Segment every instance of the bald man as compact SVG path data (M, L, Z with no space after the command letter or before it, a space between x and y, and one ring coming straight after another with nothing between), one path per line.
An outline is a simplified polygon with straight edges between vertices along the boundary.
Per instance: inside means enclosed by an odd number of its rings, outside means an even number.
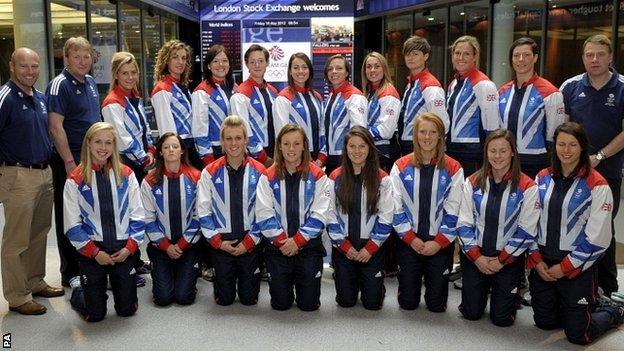
M5 222L0 252L1 270L4 297L8 301L10 310L26 315L42 314L46 312L46 307L34 301L32 296L53 297L64 295L63 289L51 287L44 281L45 271L45 255L47 235L51 227L51 220L53 199L52 173L48 163L51 151L51 143L48 131L47 114L44 95L33 87L39 76L39 55L29 48L19 48L11 54L10 64L11 80L0 88L0 202L4 204Z

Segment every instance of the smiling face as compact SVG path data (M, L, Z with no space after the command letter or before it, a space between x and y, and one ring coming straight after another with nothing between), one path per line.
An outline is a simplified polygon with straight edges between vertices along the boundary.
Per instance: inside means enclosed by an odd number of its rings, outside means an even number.
M459 42L455 47L452 54L452 62L454 67L459 74L464 73L475 67L477 58L474 49L472 45L466 42Z
M528 44L524 45L520 45L514 48L512 54L512 65L516 75L520 75L534 72L534 66L538 59L538 55L534 54L532 50L531 45Z
M266 70L270 62L267 61L263 51L257 50L250 53L247 60L245 64L249 71L250 76L255 80L259 82L263 81Z
M347 155L352 164L354 169L364 167L369 153L369 146L364 139L358 136L352 136L347 143Z
M327 69L327 76L330 83L334 88L338 87L344 83L348 77L348 73L346 67L345 60L341 58L336 58L329 62Z
M380 83L384 77L384 73L382 64L378 58L374 57L369 57L365 63L365 75L369 82L375 85Z
M169 59L168 66L168 70L171 75L177 79L180 79L185 72L188 58L187 50L183 49L177 49L172 52Z
M511 145L506 139L501 137L502 138L497 138L490 141L487 146L487 153L488 161L493 171L494 171L500 174L504 174L510 169L511 165L512 157L514 156Z
M92 65L92 58L90 49L82 48L79 47L68 50L67 56L66 58L67 68L70 72L70 73L78 78L81 78L88 74L91 69Z
M26 92L32 89L39 76L39 56L33 51L29 49L18 49L13 56L9 63L13 82Z
M287 133L282 136L279 147L285 162L285 166L295 167L300 165L302 161L303 157L304 148L305 146L303 137L300 132L296 131L292 131Z
M114 136L111 131L106 130L102 130L93 134L91 138L88 143L93 163L95 164L104 165L115 150L115 141Z
M138 77L138 69L135 63L128 63L121 66L117 71L115 75L115 79L122 88L126 90L131 90L137 87Z
M432 122L426 120L422 120L418 122L418 126L416 132L417 142L422 152L434 152L441 137L435 124Z
M308 66L305 61L299 58L294 58L291 65L290 72L291 77L292 76L293 80L297 86L301 87L305 87L305 83L306 83L310 75L310 71Z
M242 127L226 127L223 131L222 144L224 152L229 160L238 160L242 159L245 155L246 148L247 144L247 139L243 130Z
M573 135L562 132L560 132L557 136L555 143L557 156L561 163L562 168L572 170L578 165L582 151L582 148L579 142Z
M224 52L220 52L220 53L216 55L209 65L209 69L211 70L214 79L221 81L225 79L230 68L230 64L226 54Z

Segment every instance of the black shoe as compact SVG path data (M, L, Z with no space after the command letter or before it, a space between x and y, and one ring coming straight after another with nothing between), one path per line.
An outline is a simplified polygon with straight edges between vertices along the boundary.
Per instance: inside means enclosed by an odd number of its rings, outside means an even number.
M454 266L450 274L449 275L449 281L452 282L453 282L461 278L462 274L461 266L459 265L455 265L457 266Z
M136 286L138 287L142 287L146 285L146 279L141 276L137 274L136 277Z
M458 290L461 290L463 286L463 283L461 278L456 280L453 283L454 288Z
M142 261L142 264L138 267L136 267L136 273L139 275L148 274L150 273L152 269L152 265L150 261Z

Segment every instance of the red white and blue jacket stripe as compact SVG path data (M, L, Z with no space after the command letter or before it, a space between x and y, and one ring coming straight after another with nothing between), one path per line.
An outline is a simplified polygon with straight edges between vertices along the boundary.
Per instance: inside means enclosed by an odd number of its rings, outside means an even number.
M199 183L197 210L203 235L214 248L218 249L221 245L222 240L221 233L231 233L233 221L243 221L243 227L248 232L241 242L249 251L262 239L256 222L257 187L261 177L265 172L264 166L259 162L248 156L242 165L245 169L243 179L243 194L242 198L243 218L232 218L230 212L231 201L241 201L237 199L231 199L226 155L218 159L203 169Z
M426 68L414 75L410 75L402 99L402 105L401 110L403 114L400 119L402 122L402 132L400 136L402 141L413 142L413 125L416 118L420 115L426 112L434 113L442 119L447 133L449 128L449 119L446 107L444 90L437 78L430 73Z
M191 122L192 124L192 111L188 88L180 84L180 81L168 74L164 79L157 83L153 89L151 99L159 134L162 135L167 132L173 132L179 135L183 139L187 139L192 137Z
M564 198L561 210L561 230L559 246L560 250L569 252L560 263L562 271L568 278L572 278L585 271L598 261L610 244L611 238L611 219L613 207L613 197L607 181L595 170L591 169L588 176L581 177L583 170L580 171ZM537 239L531 247L527 267L532 268L542 260L540 246L546 246L547 227L549 210L548 205L554 189L554 180L552 176L552 169L548 168L541 171L536 177L542 210L538 227Z
M293 237L295 241L300 248L304 247L309 241L320 237L327 223L330 208L331 196L331 187L328 179L323 170L311 162L307 176L302 178L299 183L299 220L300 226L297 232ZM288 237L287 231L286 188L285 181L277 178L274 166L270 166L262 177L258 185L256 205L256 219L263 236L273 245L279 247L282 240Z
M509 264L522 255L534 242L536 235L536 228L540 213L540 206L537 192L537 186L531 178L522 173L517 189L511 189L510 174L506 175L503 179L507 184L502 194L500 206L497 210L496 222L487 223L486 214L490 185L488 176L485 190L478 187L476 173L466 179L463 186L463 194L458 224L458 234L462 251L473 261L479 258L482 254L485 226L492 226L496 227L496 249L499 253L498 258L502 264Z
M272 105L278 93L277 88L266 82L259 84L250 77L244 82L237 87L236 93L231 96L230 103L231 113L244 119L248 124L248 149L251 156L262 162L274 155L267 155L265 149L269 146L268 125L268 117L271 107L266 106L261 90L265 88Z
M372 135L377 145L389 145L392 137L397 128L397 124L401 106L401 102L397 91L392 84L388 84L380 90L376 87L372 86L372 92L369 96L368 109L368 128Z
M116 131L117 139L118 152L126 157L138 165L142 165L146 163L148 159L148 152L155 156L155 147L143 102L138 91L127 91L118 85L107 95L102 104L102 112L103 120L113 125ZM136 99L138 109L131 103L130 99Z
M537 155L547 153L548 143L552 143L554 131L558 126L566 120L563 96L555 86L545 79L536 74L523 84L525 91L517 113L516 141L519 154ZM515 79L502 86L499 90L499 111L502 122L502 128L509 129L510 113L514 113L511 109L513 100L518 98L516 92Z
M368 215L367 206L367 199L366 192L363 186L360 207L361 218L353 218L360 221L360 239L367 240L367 244L363 247L371 254L375 254L390 235L392 228L392 222L394 211L393 200L392 183L389 175L382 170L379 170L379 176L381 179L377 209L377 213L373 215ZM331 208L327 227L330 240L332 245L346 254L353 246L349 239L348 228L349 230L349 214L342 211L335 195L339 187L342 171L341 167L332 172L330 176L331 196Z
M200 175L199 171L189 166L182 164L178 173L163 172L163 179L157 183L154 178L155 171L151 171L141 184L141 197L145 212L146 237L160 249L166 251L171 244L172 234L170 219L169 198L170 191L168 179L173 178L179 178L179 188L173 191L180 194L180 212L182 227L182 236L176 243L182 251L199 240L199 223L195 208L197 193L197 185Z
M144 212L140 196L139 186L133 171L127 166L121 164L122 182L117 186L113 170L108 167L104 169L107 174L111 188L112 199L99 199L95 172L100 170L100 166L92 165L92 171L93 175L91 184L86 184L81 174L83 165L79 165L70 174L65 183L63 197L64 231L71 243L79 253L86 257L94 258L100 250L95 242L103 242L104 238L100 208L100 204L105 200L112 201L115 219L105 218L114 222L116 241L126 240L126 247L132 255L143 241L145 231Z
M462 184L464 180L463 170L460 163L445 154L443 168L434 167L429 218L430 227L428 235L443 248L452 243L456 237L456 228L461 200ZM390 176L392 181L394 205L393 225L398 235L405 243L410 244L417 236L419 217L420 168L413 166L413 153L398 159L393 166ZM434 158L433 162L437 162Z
M328 144L328 151L329 155L337 156L341 155L345 137L350 128L357 125L367 128L367 114L368 102L359 89L347 82L332 91L325 103L324 110L324 126Z
M230 106L229 97L234 91L227 92L223 82L213 80L215 88L204 79L195 89L191 96L192 106L192 132L197 149L201 158L213 154L212 146L220 146L220 129L224 120L230 113Z
M327 161L327 146L325 132L323 125L323 116L322 97L314 90L297 89L296 94L290 87L285 87L276 98L273 104L274 129L276 136L287 123L292 123L303 127L309 140L309 151L312 152L318 151L317 159L324 163ZM313 127L313 123L311 119L313 114L306 102L306 95L312 103L318 118L317 124L318 132L318 137L317 144L320 150L314 150L314 140L312 140L314 134Z
M486 133L500 128L499 105L499 98L497 89L493 82L483 73L475 68L462 75L463 83L451 111L450 141L454 143L480 144L485 135L481 134L481 127ZM447 95L447 106L448 106L455 87L459 83L456 77L448 86Z

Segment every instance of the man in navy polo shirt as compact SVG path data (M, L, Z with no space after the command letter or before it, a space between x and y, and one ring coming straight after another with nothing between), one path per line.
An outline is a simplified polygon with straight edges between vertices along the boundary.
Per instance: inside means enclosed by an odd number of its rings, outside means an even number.
M62 72L49 83L46 92L47 106L49 114L49 129L54 145L54 151L50 160L53 172L55 219L57 240L61 261L62 284L68 287L70 278L78 275L78 254L63 231L63 191L66 177L77 165L80 161L81 148L84 136L87 130L91 125L100 120L100 104L96 81L88 74L92 65L92 46L84 37L72 37L66 41L63 50L64 58L66 65Z
M624 135L623 129L624 121L624 76L620 75L610 67L612 60L612 48L610 40L605 35L595 35L590 37L584 42L582 61L587 72L566 80L560 89L564 97L565 111L572 121L576 121L584 127L590 142L590 158L592 166L605 177L613 193L614 202L612 212L613 219L617 214L620 201L620 193L622 178ZM618 291L617 272L615 261L615 227L612 219L612 239L609 247L597 268L598 285L602 288L605 296L610 297L612 293Z
M50 287L44 280L45 272L45 255L47 234L51 227L53 195L51 170L48 166L51 148L47 124L47 114L44 95L33 87L39 76L39 56L33 50L26 48L18 48L12 55L9 63L11 75L9 82L0 88L0 201L4 204L5 222L0 253L3 292L11 310L26 315L44 314L47 308L33 300L33 296L52 297L64 295L63 289Z

